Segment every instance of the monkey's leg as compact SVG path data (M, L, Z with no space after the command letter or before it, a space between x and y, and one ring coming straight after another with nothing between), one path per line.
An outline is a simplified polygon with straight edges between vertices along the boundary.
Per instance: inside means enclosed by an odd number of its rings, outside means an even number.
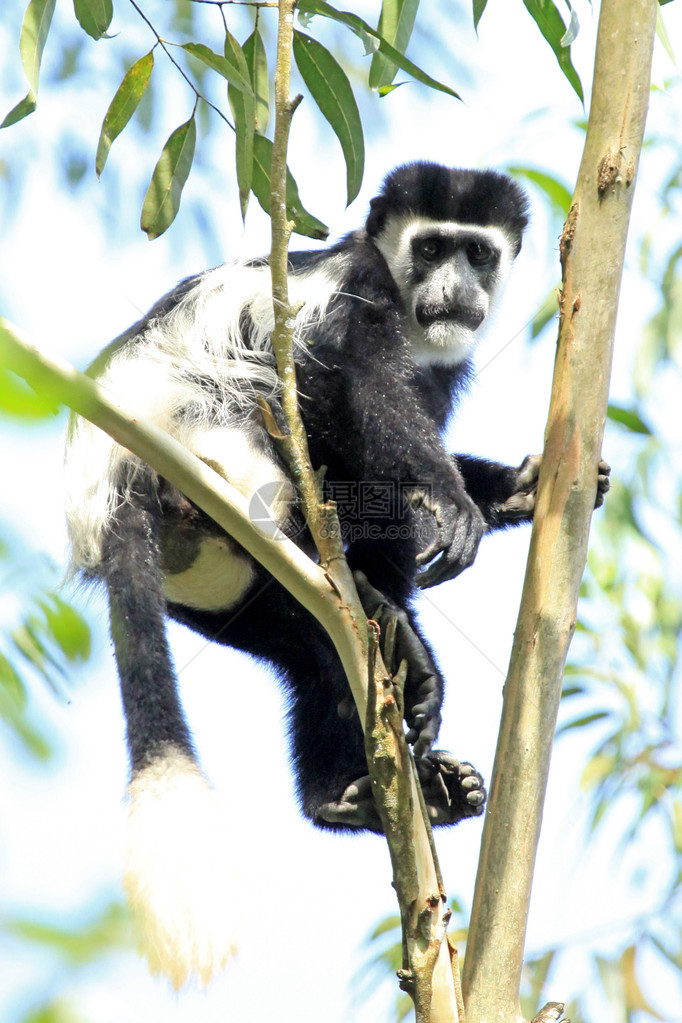
M124 886L140 925L143 947L153 972L165 973L177 989L193 976L206 981L223 967L234 951L235 902L240 901L229 871L231 841L223 814L198 766L178 696L175 675L167 640L159 536L162 512L152 480L139 473L127 498L122 497L105 539L102 573L109 590L112 634L116 651L132 770L130 787Z
M159 540L161 508L151 483L137 483L134 497L121 501L106 535L104 545L104 573L109 595L112 637L114 641L133 778L157 759L175 756L194 761L195 755L178 696L176 679L166 633L165 616L166 612Z

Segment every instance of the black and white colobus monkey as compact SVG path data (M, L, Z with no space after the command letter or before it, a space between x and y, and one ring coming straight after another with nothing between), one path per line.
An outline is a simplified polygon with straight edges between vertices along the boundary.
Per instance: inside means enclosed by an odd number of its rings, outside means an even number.
M472 351L490 318L495 300L519 250L527 220L526 196L512 180L498 173L448 169L432 163L413 163L392 172L373 201L364 227L323 251L290 254L291 303L302 303L296 319L296 358L301 407L314 467L326 466L326 481L338 504L351 567L366 576L365 599L404 611L401 642L410 662L405 715L434 822L445 825L481 812L485 796L479 774L443 752L430 752L439 728L443 683L410 607L415 585L425 587L450 579L472 563L484 532L531 518L538 459L527 459L519 469L444 451L441 435L455 400L470 380ZM316 621L227 535L169 484L84 420L73 420L66 458L69 527L75 568L107 585L132 767L130 846L126 885L145 916L151 963L180 983L193 973L206 977L230 952L229 926L214 887L203 906L192 886L192 873L207 873L206 861L192 868L177 847L182 834L198 857L219 856L210 816L210 790L199 769L179 700L165 629L166 614L220 643L246 651L274 664L289 694L292 755L303 812L319 826L333 828L380 828L369 788L360 721L349 709L346 678L330 641ZM163 427L247 495L270 496L273 514L282 530L306 545L290 481L263 425L257 395L277 406L278 381L269 339L272 321L269 267L260 261L225 265L182 282L133 327L109 346L91 369L102 384L139 415Z

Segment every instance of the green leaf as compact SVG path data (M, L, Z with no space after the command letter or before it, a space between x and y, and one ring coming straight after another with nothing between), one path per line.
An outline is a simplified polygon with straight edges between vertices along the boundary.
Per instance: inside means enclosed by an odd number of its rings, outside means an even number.
M151 241L164 233L176 217L180 205L181 195L192 165L196 140L196 128L194 113L190 119L174 131L168 139L153 173L142 207L141 226Z
M262 208L270 214L270 177L272 158L272 141L257 133L254 137L254 161L252 189ZM287 168L286 200L287 204L287 215L295 224L294 230L298 233L310 237L323 240L328 236L328 228L304 209L299 196L297 184Z
M571 60L570 47L563 45L562 41L566 35L566 27L557 8L552 0L523 0L524 5L535 21L543 36L549 44L556 57L561 69L582 102L584 101L582 86Z
M636 409L632 408L629 409L609 403L607 413L608 419L625 427L631 432L649 436L653 435L651 428L643 421Z
M570 47L577 37L579 33L579 22L575 10L571 9L570 16L569 25L561 39L560 43L563 48Z
M19 711L24 710L26 703L26 688L23 679L6 656L0 650L0 686L8 698Z
M238 90L252 93L251 85L248 79L241 74L230 60L216 53L203 44L193 43L186 43L182 48L219 74Z
M658 9L657 12L656 33L660 41L667 53L673 63L677 64L675 56L660 9ZM659 3L669 2L669 0L659 0Z
M20 918L9 918L4 923L7 932L34 945L41 945L60 955L65 962L75 966L83 965L98 959L106 952L123 948L130 948L135 943L129 915L125 907L118 903L112 903L83 927L69 928L43 921Z
M523 178L535 186L546 195L555 211L565 217L569 212L572 196L568 188L560 181L547 173L532 167L517 165L512 165L507 167L508 172L515 176Z
M295 30L293 45L294 56L299 70L316 103L338 137L345 159L347 171L347 204L351 203L358 193L362 182L364 167L364 142L360 116L352 89L347 77L333 56L319 42L304 34Z
M382 37L404 55L411 36L420 0L383 0L377 31ZM381 89L391 84L398 70L397 66L379 52L373 55L369 75L370 88Z
M0 129L9 127L16 123L35 111L37 104L37 100L30 91L6 116L0 125Z
M379 51L400 68L408 73L416 80L430 87L459 99L459 95L449 87L432 78L401 54L364 21L353 13L337 10L322 0L300 0L298 11L310 16L318 14L345 25L365 42L367 52Z
M536 339L544 329L558 314L558 304L556 288L552 288L536 311L531 324L531 339Z
M9 127L34 111L36 107L40 67L44 48L54 12L56 0L31 0L25 13L21 29L19 46L23 68L30 87L27 96L15 106L0 124L0 128Z
M74 0L74 10L79 23L86 33L96 40L105 36L113 16L113 0Z
M128 123L136 109L148 84L154 64L153 50L133 64L126 73L107 111L102 126L96 156L96 171L98 178L103 171L111 145Z
M91 635L89 626L83 617L69 604L63 600L55 593L50 593L43 599L36 602L44 613L51 638L58 646L69 662L86 660L90 656L91 642Z
M264 134L267 128L269 117L269 86L267 56L260 32L256 28L245 42L242 49L249 69L249 78L255 98L255 111L256 129L260 134Z
M0 365L0 412L22 419L44 419L55 415L60 411L54 401L44 395L37 393L32 389L19 377ZM0 335L6 330L0 320Z
M584 716L566 723L557 730L557 736L575 728L583 728L600 720L606 719L611 715L606 711L599 711Z
M481 18L487 5L487 0L473 0L473 20L476 31Z
M255 130L255 99L252 91L239 90L228 84L228 98L235 121L236 149L236 166L242 216L245 217L250 193L253 173L253 141ZM226 30L225 49L226 59L233 63L241 76L250 82L250 73L246 58L236 39Z

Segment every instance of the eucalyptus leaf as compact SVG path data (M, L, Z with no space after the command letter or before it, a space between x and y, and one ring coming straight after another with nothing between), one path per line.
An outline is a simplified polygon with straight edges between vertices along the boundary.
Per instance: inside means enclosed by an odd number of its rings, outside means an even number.
M350 12L337 10L322 0L300 0L298 9L305 14L312 15L318 14L329 19L345 25L364 42L367 50L367 41L370 41L370 52L378 50L401 69L407 72L416 80L430 87L459 99L459 95L452 89L432 78L401 54L364 21L356 15Z
M258 201L265 212L270 213L270 182L272 158L272 141L257 133L254 137L254 161L252 189ZM287 167L287 179L286 192L287 214L294 224L294 229L297 233L310 237L323 240L328 236L328 228L304 209L299 196L297 184Z
M609 403L607 414L609 420L623 426L631 432L649 436L653 435L651 428L645 423L635 408L629 409Z
M59 409L54 400L33 390L19 377L0 365L0 412L20 419L35 420L52 417L58 413ZM0 321L0 334L5 329Z
M377 31L382 37L404 55L410 39L419 5L419 0L383 0ZM381 90L390 85L395 77L398 67L381 52L376 52L372 58L369 75L370 88Z
M25 117L36 109L40 67L44 48L48 35L57 0L31 0L26 10L22 24L19 46L23 68L30 87L27 96L14 107L0 124L0 128L9 127Z
M141 226L151 240L163 234L173 221L179 209L182 192L192 165L196 141L196 128L194 113L191 118L173 132L167 141L153 173L143 204L141 220Z
M128 123L135 112L149 82L154 63L153 50L134 63L126 73L105 115L100 134L96 157L96 171L98 178L103 171L111 145Z
M579 33L579 22L575 10L571 9L569 24L565 32L560 41L560 45L564 48L569 47L576 39Z
M478 25L487 5L487 0L473 0L473 16L474 26L477 32Z
M241 91L252 92L251 85L248 79L241 74L230 60L216 53L203 44L195 43L187 43L182 46L183 49L225 78L232 86Z
M350 83L343 70L332 55L320 43L297 30L294 34L293 50L296 63L305 83L318 106L336 134L342 147L347 169L347 205L359 194L364 168L364 141L360 116Z
M566 27L556 6L552 0L523 0L524 5L536 23L542 34L554 53L561 69L582 102L584 101L583 89L578 75L571 61L570 47L562 45L562 41L566 35Z
M90 629L86 621L74 607L65 601L55 592L47 594L43 599L37 601L45 616L47 626L51 639L59 648L69 662L86 660L89 656L91 648L91 636Z
M545 172L532 167L519 165L511 165L507 167L508 172L517 177L521 177L533 184L549 199L555 211L565 217L569 211L572 197L572 193L563 183L553 176Z
M255 130L255 97L253 91L240 90L228 84L228 98L235 121L236 151L236 166L242 216L245 217L251 188L253 172L253 141ZM225 57L234 64L239 73L245 80L250 81L250 72L244 52L235 38L226 30L225 49Z
M548 293L537 310L531 323L531 340L537 338L547 325L550 322L558 316L558 304L556 288L552 288Z
M113 0L73 0L75 13L79 23L86 33L94 39L98 40L105 36L113 17Z
M267 56L260 32L256 28L244 43L242 48L249 70L249 78L255 98L255 110L256 130L261 134L265 133L269 119L269 86Z

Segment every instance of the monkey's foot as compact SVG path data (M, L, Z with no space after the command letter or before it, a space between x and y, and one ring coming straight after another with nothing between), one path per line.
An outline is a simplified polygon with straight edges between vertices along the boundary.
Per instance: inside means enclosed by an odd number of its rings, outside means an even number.
M419 758L415 761L427 809L432 825L436 826L453 824L466 817L477 816L483 813L486 800L486 792L482 777L470 763L459 761L446 751L435 750L426 757Z
M462 763L444 751L435 751L425 757L421 757L415 761L429 818L433 826L452 825L466 817L477 816L483 812L486 796L482 776L468 763ZM356 829L366 829L382 834L383 830L372 792L370 779L367 775L348 785L339 800L323 804L316 815L320 824Z

